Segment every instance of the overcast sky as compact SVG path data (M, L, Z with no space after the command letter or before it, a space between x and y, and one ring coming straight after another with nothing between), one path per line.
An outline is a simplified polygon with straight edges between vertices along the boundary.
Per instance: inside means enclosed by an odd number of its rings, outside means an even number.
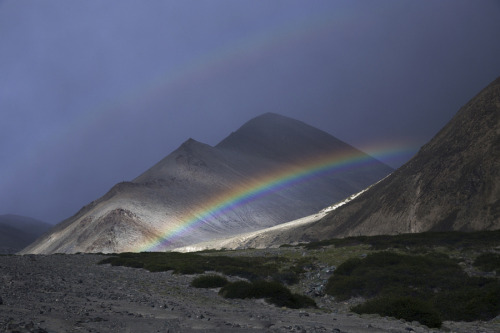
M31 1L5 0L0 2L0 214L20 214L55 223L76 213L82 206L104 194L117 182L133 179L191 137L213 146L251 118L266 112L274 112L304 121L370 153L382 148L397 148L406 153L378 157L393 167L401 165L450 120L460 107L500 74L500 0L387 1L250 0L183 0Z

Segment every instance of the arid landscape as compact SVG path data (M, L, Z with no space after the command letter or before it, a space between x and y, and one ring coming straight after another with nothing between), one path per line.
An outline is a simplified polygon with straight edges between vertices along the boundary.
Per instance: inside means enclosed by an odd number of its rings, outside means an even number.
M2 126L0 137L0 333L151 333L256 332L347 333L500 333L500 84L499 3L494 1L304 1L134 1L28 2L0 1L0 105Z
M423 332L492 333L500 331L500 282L499 187L500 79L497 79L460 110L448 125L408 163L380 181L312 215L290 222L250 232L238 222L224 222L241 233L225 238L214 227L218 214L224 219L235 200L218 199L216 209L195 219L206 224L191 223L179 232L164 234L167 246L173 246L175 237L192 241L178 250L191 253L142 251L110 251L115 245L141 241L134 232L146 225L131 211L118 206L133 207L145 217L149 201L160 207L158 199L187 184L216 183L224 179L224 172L217 166L221 160L213 159L199 143L189 142L138 178L135 183L118 184L109 193L48 232L17 255L0 256L0 328L7 332L217 332L225 331L308 332ZM256 126L245 125L228 139L248 152L232 156L244 159L265 153L264 144L246 143L257 131L259 138L272 142L273 126L267 127L267 120L277 121L280 131L300 142L299 131L318 138L318 132L304 124L275 115L265 115ZM242 220L263 217L255 206L249 211L242 204L239 213ZM268 212L284 198L263 196ZM98 219L92 213L110 207L114 211ZM301 160L291 150L280 155L282 159ZM295 201L306 194L312 181L295 194ZM165 176L182 174L185 179L165 182ZM199 245L192 233L209 236ZM107 253L75 253L82 243L87 251ZM260 192L245 190L240 197ZM142 205L130 204L142 199Z
M231 257L281 258L307 263L307 270L300 274L299 282L290 286L293 291L310 297L317 303L317 308L292 309L269 304L263 299L229 299L218 295L218 288L193 288L191 283L198 274L174 274L172 270L164 272L151 272L146 269L98 264L111 256L91 254L0 256L0 331L7 332L251 332L420 332L495 333L500 330L500 318L487 321L458 322L444 321L441 328L429 328L415 321L408 321L371 314L358 314L350 311L350 307L361 302L360 297L338 302L334 296L325 294L325 285L339 264L350 258L362 258L373 251L373 246L356 242L346 244L286 247L276 249L252 250L205 253L205 256L221 255ZM461 256L476 255L485 248L465 248ZM470 264L470 259L461 266L471 274L479 274ZM460 256L460 252L451 248L437 247L452 256ZM494 273L480 273L485 276L494 277ZM232 281L242 278L227 276ZM415 252L415 247L407 252Z
M189 183L217 183L225 177L214 158L207 164L205 148L194 142L189 142L138 178L135 183L118 184L107 195L85 207L73 217L58 225L22 251L23 255L0 256L0 329L6 332L222 332L424 332L491 333L500 332L500 282L499 187L500 79L497 79L460 110L452 121L408 163L380 181L312 215L287 223L251 232L236 221L229 225L241 233L218 241L213 222L220 212L222 219L235 200L217 199L218 209L195 219L209 224L206 242L199 244L191 236L198 224L189 224L188 232L163 234L165 240L177 235L192 242L179 249L185 252L206 250L192 253L167 252L109 251L116 245L138 241L136 231L144 226L137 214L117 206L134 207L133 200L143 200L135 209L146 217L148 202L159 203L158 198ZM298 142L304 131L317 138L318 132L301 123L274 115L265 115L257 126L244 126L228 140L248 151L235 159L265 154L264 144L246 143L245 138L272 136L274 126L266 128L270 118L280 124L275 126ZM264 197L268 211L284 198ZM255 205L242 219L262 217ZM98 219L92 213L110 207L115 210ZM185 180L165 182L165 176L182 174ZM291 150L281 155L281 159L298 161ZM313 182L294 195L299 200ZM86 251L107 253L75 253L82 243ZM241 197L260 192L242 192Z

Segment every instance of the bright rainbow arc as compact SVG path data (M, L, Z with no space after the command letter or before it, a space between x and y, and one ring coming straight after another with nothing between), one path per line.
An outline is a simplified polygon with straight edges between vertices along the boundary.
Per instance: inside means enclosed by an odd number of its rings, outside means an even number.
M370 155L357 151L359 152L349 154L324 156L313 160L300 166L296 166L266 174L258 179L248 183L244 186L225 192L206 202L194 213L185 217L180 225L170 227L163 232L161 237L151 242L144 244L136 249L137 252L152 251L159 251L166 248L171 241L181 236L192 229L210 219L214 219L238 207L254 200L290 187L294 185L327 173L339 172L348 168L359 167L363 165L378 162L371 156L384 157L394 155L408 154L415 151L415 147L399 147L379 151Z
M327 33L336 29L349 32L353 26L359 26L359 22L352 20L352 12L334 9L306 17L301 21L285 22L278 24L270 30L256 31L246 38L234 40L223 46L204 53L198 57L190 59L173 67L160 72L155 76L139 83L136 88L118 94L107 100L102 100L95 102L91 99L87 99L89 105L82 105L80 112L66 124L49 129L40 144L29 148L16 154L17 158L8 161L15 175L6 180L5 186L15 186L12 180L17 179L16 175L30 172L30 168L38 166L43 160L42 156L48 156L57 147L61 150L73 149L71 145L73 141L66 139L83 137L89 133L94 133L96 124L106 123L115 119L124 117L124 113L132 114L138 109L143 109L143 105L173 93L175 89L179 89L204 79L216 77L220 72L229 71L242 65L251 63L256 56L281 52L284 49L310 40L316 36Z

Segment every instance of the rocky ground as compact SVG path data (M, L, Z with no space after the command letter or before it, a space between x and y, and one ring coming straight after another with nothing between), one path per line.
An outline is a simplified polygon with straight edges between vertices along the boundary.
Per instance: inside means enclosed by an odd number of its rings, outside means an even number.
M95 264L105 257L97 255L27 255L22 256L0 256L0 332L298 332L432 332L489 333L500 332L500 322L496 320L489 322L458 323L446 322L441 330L429 329L416 323L410 323L395 319L353 314L348 311L348 304L339 304L329 297L319 296L315 297L320 309L292 310L268 305L262 300L231 300L220 297L215 289L197 289L190 286L193 276L174 275L169 272L151 273L146 270Z

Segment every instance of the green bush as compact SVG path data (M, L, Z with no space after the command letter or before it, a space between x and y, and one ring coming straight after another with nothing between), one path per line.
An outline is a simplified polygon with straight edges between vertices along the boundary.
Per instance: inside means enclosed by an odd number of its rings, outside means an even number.
M355 269L359 267L362 263L361 259L357 258L351 258L343 263L337 267L336 272L335 270L336 275L350 276Z
M262 280L258 281L252 282L252 298L285 298L292 294L289 289L280 283L274 281L270 282Z
M445 256L439 255L413 256L387 252L371 253L363 260L357 258L348 260L339 266L326 285L325 293L342 298L347 298L360 296L369 298L392 290L393 295L395 290L406 290L410 285L414 291L425 294L430 293L437 288L446 289L461 284L466 275L457 263Z
M494 253L483 253L477 257L473 264L476 267L486 272L491 272L495 271L496 275L500 275L500 254Z
M442 316L444 320L461 321L469 321L482 320L486 321L495 318L500 312L500 283L491 279L481 278L470 278L463 286L454 290L438 293L432 299L434 306L439 309L443 309Z
M316 308L317 306L314 300L308 296L295 293L293 293L286 304L283 304L275 303L275 305L280 306L285 306L287 307L296 309L301 308Z
M139 261L131 260L127 262L127 266L129 267L136 268L142 268L144 267L144 263Z
M331 277L328 281L325 287L325 293L331 295L335 296L337 300L342 301L346 300L352 297L359 296L364 294L365 286L365 280L359 277L354 276L354 277L349 276L335 275L335 277Z
M432 253L424 256L417 256L405 255L389 252L381 252L368 255L365 259L351 259L340 265L328 282L325 288L325 293L335 296L339 301L359 296L369 299L373 298L355 309L359 311L374 311L384 316L389 310L396 313L397 309L390 310L389 306L383 305L381 299L399 301L403 298L413 308L420 309L421 302L432 305L443 320L467 321L480 320L489 320L500 314L500 282L494 279L480 278L470 278L455 261L444 255ZM411 304L407 299L408 295L413 299ZM387 304L399 304L387 302Z
M261 280L250 283L244 281L240 281L228 284L222 288L219 292L220 295L226 298L263 298L270 303L279 306L291 308L295 308L316 307L316 303L310 298L306 296L297 294L292 294L288 288L281 284L275 281L271 282Z
M207 271L214 271L219 272L225 275L237 276L251 280L265 279L279 273L280 264L286 261L286 259L277 257L239 257L217 256L209 256L193 253L184 253L168 252L164 253L150 252L144 253L121 253L115 256L110 257L101 261L100 264L109 264L116 266L140 267L153 272L167 271L171 270L177 274L202 274Z
M343 247L364 244L371 245L373 249L377 250L394 249L400 249L414 253L416 249L428 249L434 247L446 247L454 249L460 248L461 249L486 249L493 248L500 245L500 230L494 231L460 232L429 232L394 235L364 236L351 237L340 239L334 239L308 243L304 245L307 249L315 249L327 246Z
M226 278L222 276L218 275L210 274L212 275L205 275L199 276L192 281L191 285L196 288L217 288L225 286L228 282Z
M273 274L272 276L273 280L282 283L289 285L297 284L299 281L299 277L297 273L291 270L285 270L287 271L283 271Z
M417 321L431 328L437 328L441 327L442 321L438 312L434 309L430 303L417 299L409 297L396 297L387 296L383 297L375 298L352 308L353 311L360 314L365 313L375 313L384 316L388 316L406 320L407 321Z
M223 296L225 298L253 298L253 286L251 283L244 281L235 281L237 282L230 283L225 286L219 291L219 295Z

